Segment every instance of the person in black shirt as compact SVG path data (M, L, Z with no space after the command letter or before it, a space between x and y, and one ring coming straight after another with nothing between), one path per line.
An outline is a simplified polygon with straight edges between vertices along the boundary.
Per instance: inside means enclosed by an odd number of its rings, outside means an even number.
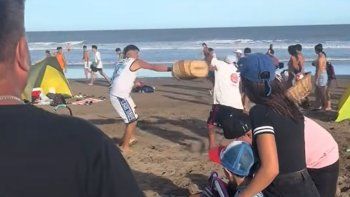
M24 31L24 0L0 0L0 45L3 49L0 53L0 174L0 196L9 197L88 197L143 196L126 162L109 138L93 125L81 119L55 115L30 105L25 105L19 98L26 84L30 62L30 58Z
M242 85L243 89L250 100L256 104L250 111L249 115L252 123L253 133L253 144L258 154L260 161L260 166L252 181L239 197L251 196L261 191L267 196L298 196L319 197L318 192L306 169L305 154L304 129L304 117L295 104L284 94L285 90L284 86L275 78L275 70L271 58L262 54L252 54L245 58L244 64L241 68Z

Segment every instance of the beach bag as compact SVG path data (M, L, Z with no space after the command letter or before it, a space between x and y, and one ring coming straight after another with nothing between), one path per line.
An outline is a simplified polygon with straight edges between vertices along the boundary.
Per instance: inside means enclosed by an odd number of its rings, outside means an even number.
M202 192L201 197L229 197L229 194L227 190L227 184L219 178L218 173L216 172L212 172L208 180L208 185Z
M286 91L286 93L287 97L297 104L301 104L305 99L312 91L312 84L311 73L309 72L307 73L305 73L304 77L301 79L296 81L294 85Z
M182 61L177 61L173 66L172 70L172 74L175 78L179 79L183 79L188 80L198 78L203 78L208 76L209 68L208 63L207 65L206 61L200 60L180 60Z
M328 80L332 80L337 78L336 77L334 67L331 62L327 61L326 72L327 70Z
M59 94L56 94L50 93L46 95L48 96L47 97L51 99L52 99L52 101L50 105L55 107L59 105L65 105L67 104L65 99L63 95Z

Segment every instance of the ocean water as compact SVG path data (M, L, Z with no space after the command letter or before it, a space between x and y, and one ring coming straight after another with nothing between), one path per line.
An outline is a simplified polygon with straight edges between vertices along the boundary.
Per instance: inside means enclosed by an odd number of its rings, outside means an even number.
M115 55L114 51L116 47L122 48L129 44L136 44L141 50L141 58L147 61L157 63L165 63L170 65L177 60L188 59L202 59L201 43L205 42L210 47L214 48L218 57L223 58L227 55L232 54L235 49L242 49L249 46L253 52L260 52L265 53L270 44L274 45L275 53L278 58L285 62L290 58L287 49L288 45L299 43L303 45L303 52L307 60L306 67L306 71L315 71L310 62L316 58L313 48L315 44L322 43L329 58L335 67L336 73L340 75L350 75L350 25L325 25L323 26L308 26L262 27L228 28L175 29L151 30L126 30L104 31L82 31L60 32L27 32L27 36L29 41L29 46L33 63L41 60L44 56L44 50L50 50L53 52L58 45L64 48L71 47L70 51L65 53L68 63L68 71L66 75L69 78L83 78L82 53L82 46L86 45L90 48L92 44L97 45L100 51L104 65L105 71L108 75L112 74L115 61ZM150 71L142 71L137 74L141 77L170 77L170 73L158 73Z

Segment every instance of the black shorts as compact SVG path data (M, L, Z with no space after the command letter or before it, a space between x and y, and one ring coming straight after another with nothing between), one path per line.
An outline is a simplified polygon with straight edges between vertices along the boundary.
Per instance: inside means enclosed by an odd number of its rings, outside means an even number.
M98 68L92 65L90 66L91 70L91 71L95 72L102 71L102 68Z
M218 104L213 104L207 122L208 127L212 126L216 126L222 128L222 122L224 118L225 120L225 116L230 115L235 115L240 116L243 112L243 110L238 109L231 107Z

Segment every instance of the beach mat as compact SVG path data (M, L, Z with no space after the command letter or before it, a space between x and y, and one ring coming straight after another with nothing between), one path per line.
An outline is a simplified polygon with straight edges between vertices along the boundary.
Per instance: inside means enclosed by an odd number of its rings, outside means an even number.
M180 60L182 61L178 61L173 65L173 69L172 73L174 77L178 79L191 80L191 79L207 77L208 75L209 69L208 65L205 61L201 60Z
M72 105L89 105L101 102L104 100L93 98L87 98L85 99L73 102L72 101Z

